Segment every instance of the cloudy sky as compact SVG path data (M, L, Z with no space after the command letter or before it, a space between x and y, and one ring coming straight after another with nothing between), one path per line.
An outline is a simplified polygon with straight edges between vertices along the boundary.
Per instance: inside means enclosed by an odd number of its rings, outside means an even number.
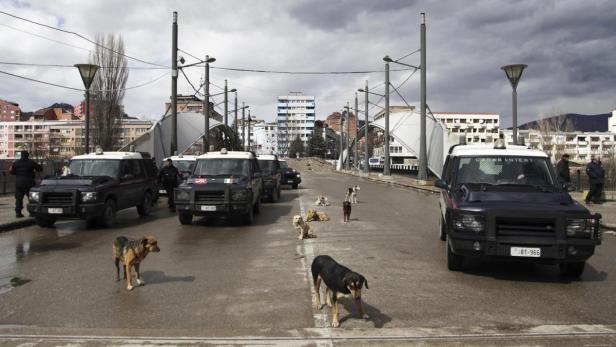
M384 69L382 57L388 55L395 59L419 49L419 21L421 12L427 12L427 101L432 111L491 112L500 113L503 124L510 124L511 88L500 66L513 63L529 64L518 87L520 120L525 121L558 111L592 114L609 112L616 108L616 2L608 0L514 1L316 0L129 1L121 0L75 1L62 0L51 1L1 0L1 11L93 38L98 33L114 33L123 35L128 55L162 66L170 66L172 11L179 12L179 47L198 58L207 54L216 57L211 74L212 83L221 87L227 78L230 88L238 88L240 100L251 106L253 116L270 120L276 116L276 98L293 90L317 97L317 118L324 118L354 99L355 91L367 82L382 94L383 72L342 75L293 75L226 71L214 67L293 71L370 71ZM65 65L86 62L93 45L83 39L0 14L0 70L69 87L83 88L77 69L64 67L7 66L7 62ZM170 94L170 71L129 59L130 72L127 87L155 82L127 91L124 102L127 113L149 119L159 119ZM24 111L31 111L57 102L78 103L82 92L44 85L0 74L0 98L18 102ZM420 80L417 72L399 90L411 105L418 105ZM409 77L410 71L397 71L390 74L393 85L398 86ZM201 67L185 69L193 84L198 84L203 72ZM193 94L191 86L180 76L178 91L183 94ZM419 66L419 53L415 53L402 61ZM197 60L181 52L188 64ZM392 105L402 104L401 98L392 97ZM212 94L221 90L212 86Z

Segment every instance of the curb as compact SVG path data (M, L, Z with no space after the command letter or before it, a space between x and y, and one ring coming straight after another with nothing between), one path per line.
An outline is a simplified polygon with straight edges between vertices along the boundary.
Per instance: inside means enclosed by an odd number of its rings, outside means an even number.
M333 171L333 172L350 176L358 177L367 179L374 182L384 183L390 185L398 186L418 191L431 193L433 194L437 194L440 192L427 187L403 183L395 182L393 178L391 179L381 179L375 178L368 176L359 175L352 172L340 171Z
M29 218L29 217L18 221L1 224L0 225L0 232L4 232L9 231L20 228L30 226L35 224L35 222L34 218Z
M600 226L602 228L608 230L616 231L616 224L611 224L601 223Z

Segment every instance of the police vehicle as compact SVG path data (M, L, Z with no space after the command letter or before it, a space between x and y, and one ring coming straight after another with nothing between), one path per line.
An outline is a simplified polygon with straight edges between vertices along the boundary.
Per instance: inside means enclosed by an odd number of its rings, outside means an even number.
M106 227L111 227L115 224L117 211L133 207L137 207L139 215L146 216L150 213L157 191L157 170L154 162L147 153L131 152L103 152L101 148L97 146L96 153L75 156L70 160L66 174L59 177L45 177L40 184L30 190L29 197L28 211L34 217L37 224L42 227L51 227L57 220L68 219L85 219L92 223L100 223Z
M268 197L271 202L276 202L280 197L280 189L282 172L279 161L276 155L270 154L271 155L262 154L257 156L258 162L262 171L264 188L263 195Z
M211 152L198 156L196 164L192 174L185 182L175 189L175 203L179 218L181 224L191 224L194 216L240 218L247 224L252 224L254 217L254 213L260 213L260 203L263 192L263 180L261 171L255 155L251 152L229 151L223 148L220 152Z
M441 212L439 220L441 240L446 241L447 266L451 270L463 270L464 258L479 257L486 259L497 258L518 261L557 264L563 276L578 277L583 273L586 260L593 255L596 246L601 244L600 223L601 215L592 213L568 194L572 188L559 182L548 156L543 152L520 146L506 147L502 138L493 145L456 145L451 147L445 161L441 179L435 182L436 187L442 188L439 204Z
M163 166L167 159L171 159L173 164L178 170L182 176L183 180L187 179L191 174L194 168L196 163L197 157L196 155L185 155L179 154L179 155L166 158L161 162L161 169ZM159 187L159 195L166 195L167 193L162 184Z
M282 171L281 185L291 185L293 189L297 189L301 181L301 175L298 171L294 169L289 167L287 162L284 160L279 160Z

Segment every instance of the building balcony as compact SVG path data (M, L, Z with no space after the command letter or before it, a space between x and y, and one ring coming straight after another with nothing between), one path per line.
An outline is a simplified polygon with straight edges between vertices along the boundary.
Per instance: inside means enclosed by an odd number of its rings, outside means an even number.
M579 141L576 143L580 146L584 146L588 145L588 142L586 141Z

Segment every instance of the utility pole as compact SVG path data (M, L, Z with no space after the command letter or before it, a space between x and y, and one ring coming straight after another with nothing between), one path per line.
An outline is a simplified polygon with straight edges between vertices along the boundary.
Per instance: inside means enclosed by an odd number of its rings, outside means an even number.
M247 140L248 147L248 151L251 151L251 114L251 110L248 110L248 135L247 133L248 141Z
M420 28L421 54L421 83L420 81L421 89L420 97L421 107L420 130L420 142L419 165L418 180L427 180L427 157L426 134L426 36L425 13L421 12Z
M369 172L369 154L368 137L369 133L368 128L369 108L368 110L369 104L368 86L368 82L366 79L365 92L365 126L364 130L365 134L364 133L365 143L365 150L364 161L365 159L364 167L364 171L367 175Z
M347 157L346 156L345 166L346 170L350 170L350 108L349 103L347 100L346 113L346 136L345 145Z
M343 119L344 111L340 113L339 122L339 130L340 134L339 151L340 152L339 157L339 166L341 171L343 168L342 163L343 165Z
M384 114L385 120L384 143L384 164L383 175L390 176L390 164L389 141L389 136L390 138L389 129L389 95L390 95L389 88L390 87L389 80L389 62L386 62L385 67L385 107Z
M245 139L246 141L245 132L245 109L244 102L242 102L242 151L245 151Z
M227 81L225 78L224 89L224 125L227 126L228 126L228 90Z
M209 150L209 118L210 114L209 105L209 61L210 59L208 55L206 55L205 60L205 70L204 93L204 99L203 104L205 119L205 128L203 140L203 152L208 154Z
M177 65L178 37L177 16L177 12L175 11L173 12L172 35L172 56L171 93L172 126L172 133L170 151L170 155L174 155L177 150L177 90L178 70Z
M238 136L237 128L238 118L238 108L237 95L237 91L235 92L234 105L234 132L236 140L236 142L237 142ZM235 145L237 146L237 143Z
M358 110L358 100L357 93L355 93L355 123L356 127L355 127L354 148L354 160L355 168L359 170L359 158L358 145L359 147L358 140L358 130L359 126L358 115L359 117Z

